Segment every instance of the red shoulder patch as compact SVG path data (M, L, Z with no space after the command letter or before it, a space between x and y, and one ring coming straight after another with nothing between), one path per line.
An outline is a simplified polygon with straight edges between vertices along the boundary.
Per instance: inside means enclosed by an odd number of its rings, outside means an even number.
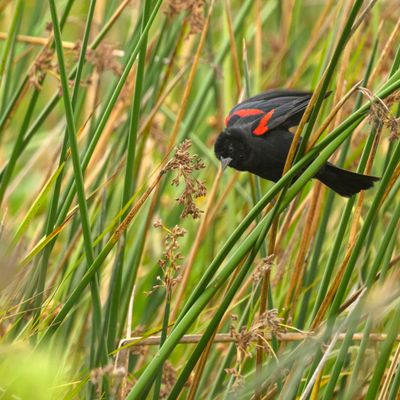
M258 109L240 109L242 110L238 110L231 114L226 117L225 122L225 126L228 126L229 120L235 115L240 117L241 118L245 118L251 116L259 115L264 113L262 110Z
M269 129L267 125L275 110L276 109L273 109L267 113L266 114L260 121L256 128L252 131L253 134L259 136L265 134L268 130Z

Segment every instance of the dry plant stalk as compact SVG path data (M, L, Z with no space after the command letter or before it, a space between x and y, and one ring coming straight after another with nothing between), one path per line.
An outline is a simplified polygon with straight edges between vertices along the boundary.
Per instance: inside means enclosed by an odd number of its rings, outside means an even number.
M281 255L284 251L282 247L283 247L284 238L286 235L292 223L296 221L306 208L311 197L311 193L309 193L303 201L299 205L299 196L296 196L292 201L286 214L283 219L281 226L277 234L275 251L277 255Z
M119 76L122 72L122 67L116 58L116 52L113 45L109 43L103 43L98 46L95 50L88 48L86 58L89 63L92 64L97 71L98 74L101 74L107 71L112 71L114 75ZM81 42L77 42L73 50L78 56L81 51Z
M172 147L178 134L181 123L183 119L184 114L186 110L188 100L196 73L200 58L206 39L210 20L214 4L214 0L212 0L209 8L207 18L202 28L201 34L198 46L196 50L189 75L182 98L181 106L178 113L168 144L168 150ZM177 2L185 2L185 0L177 0ZM171 3L175 2L175 0L171 0Z
M387 127L390 131L390 135L389 140L392 141L399 139L400 125L400 118L397 118L391 113L390 108L393 104L397 104L400 100L400 91L395 92L384 101L378 97L374 95L374 93L368 89L363 87L358 88L371 102L369 113L369 117L372 124L376 124L379 130L383 127Z
M398 344L396 350L389 368L386 374L386 376L384 380L378 400L383 400L388 399L388 397L390 386L391 381L394 375L396 370L399 366L400 360L400 344Z
M197 179L193 177L193 172L205 168L205 165L197 154L191 156L188 151L191 146L191 140L186 139L178 146L175 155L167 164L164 169L165 172L170 171L176 172L176 175L170 184L174 186L179 186L181 179L184 181L185 187L184 191L177 200L178 203L183 206L181 217L184 218L191 214L193 219L199 218L202 212L196 205L194 201L195 199L206 196L206 189L203 183Z
M177 379L177 374L175 369L169 361L166 361L163 365L162 378L161 383L160 398L162 399L166 399L174 386Z
M292 313L296 306L298 295L303 283L303 279L306 267L306 263L305 262L308 251L313 240L312 233L312 228L316 222L320 219L321 208L317 206L320 204L321 197L320 194L322 185L318 182L313 189L313 194L311 198L311 203L308 210L305 226L301 239L300 248L298 252L286 297L285 300L285 309Z
M254 62L255 87L258 92L261 88L261 77L263 69L263 40L262 7L263 3L262 0L255 0L255 14L256 12L255 21L255 30L256 28L254 39L254 49L255 53Z
M35 36L19 34L16 38L16 41L32 45L43 46L47 44L48 38L44 37ZM61 46L65 49L72 50L76 47L76 42L63 41ZM121 57L125 54L123 50L113 50L113 56ZM6 40L8 37L8 33L4 32L0 32L0 40Z
M203 28L205 23L204 16L204 10L205 0L168 0L165 6L165 13L170 19L178 15L178 14L185 13L185 19L188 20L190 26L190 30L189 34L195 34L201 32Z
M360 82L358 82L342 97L335 96L335 100L336 104L331 111L328 116L320 126L318 130L311 136L306 148L306 151L309 151L316 143L322 135L324 131L328 128L330 124L334 121L333 125L335 126L339 124L343 107L347 101L351 96L359 87ZM340 99L337 103L336 101L340 98Z
M121 383L123 378L126 374L125 368L121 367L116 367L112 364L109 364L102 367L97 368L90 371L90 380L94 385L96 389L97 394L100 398L102 394L102 385L103 379L106 375L109 379L110 393L112 398L116 398L119 386Z
M234 391L244 383L244 380L242 374L242 370L245 360L253 357L252 350L252 344L260 339L264 349L273 353L272 347L269 344L265 338L265 331L270 334L279 338L281 334L285 333L286 329L282 325L282 318L278 317L278 309L271 309L260 315L254 320L252 326L248 329L244 326L237 331L233 325L231 327L230 334L236 345L236 365L232 368L226 369L226 372L232 375L235 379L232 388ZM232 315L231 317L233 321L238 320L236 316Z
M138 132L138 138L142 137L145 132L151 127L155 117L157 113L167 98L175 87L180 81L183 77L186 72L188 65L184 65L179 71L171 81L163 86L162 90L160 90L157 102L144 121L141 126Z
M227 24L229 37L230 47L232 56L233 70L235 78L236 87L237 93L237 97L241 96L240 95L241 89L242 84L240 71L239 60L235 41L233 25L232 17L231 8L229 0L225 0L224 3L225 11L227 20Z
M125 346L131 348L149 346L159 346L161 338L158 334L154 336L149 336L145 337L139 336L135 336L131 338L121 340L120 347ZM310 339L315 340L320 340L319 336L310 332L288 332L284 333L281 333L277 340L281 342L296 342ZM188 334L183 336L179 342L181 344L197 344L201 339L203 334ZM217 333L212 343L233 343L237 340L228 333ZM369 333L369 340L375 342L384 342L387 338L387 334L377 333ZM353 334L352 340L358 342L362 340L364 336L364 334L360 332ZM265 333L263 337L267 340L272 340L273 334L271 333ZM344 341L346 333L340 333L337 341ZM400 335L398 335L395 340L400 343ZM256 336L253 340L254 342L258 340Z
M336 2L333 0L329 0L325 2L324 10L323 8L319 18L314 27L307 45L307 47L298 63L297 67L285 85L290 88L295 87L301 76L308 64L310 55L314 49L318 44L328 28L332 21L334 16L332 9Z
M153 290L160 287L164 287L167 293L171 293L173 288L181 279L181 266L180 262L183 258L182 254L179 251L180 247L178 239L184 237L186 233L186 230L181 228L177 225L171 229L167 228L162 222L161 220L156 220L153 225L156 228L161 228L167 233L163 241L164 243L164 251L161 258L159 260L159 264L163 272L163 276L157 276L157 279L161 284L153 286Z
M30 84L38 90L42 90L42 83L48 71L55 71L57 65L53 61L54 50L46 45L43 50L37 57L34 61L28 73L29 79Z
M270 271L274 262L275 255L273 254L272 254L262 259L260 263L259 262L255 269L252 273L252 278L253 282L257 283L262 280L266 272Z
M390 36L387 40L383 49L380 53L380 55L379 59L376 64L374 69L371 74L370 78L370 82L374 82L375 79L379 72L381 72L383 67L384 67L384 61L388 59L389 58L390 60L390 55L388 58L388 55L396 40L396 38L400 30L400 18L398 18L395 26Z
M277 225L278 219L275 219L272 228L269 245L269 256L263 259L252 274L253 281L258 283L262 278L261 293L259 311L259 319L267 312L267 306L268 292L270 285L271 268L274 258L275 241L276 237L278 224ZM264 338L260 335L257 342L256 359L256 372L260 375L262 372L262 368L264 349L263 342ZM257 385L255 392L255 399L258 400L261 398L261 388Z

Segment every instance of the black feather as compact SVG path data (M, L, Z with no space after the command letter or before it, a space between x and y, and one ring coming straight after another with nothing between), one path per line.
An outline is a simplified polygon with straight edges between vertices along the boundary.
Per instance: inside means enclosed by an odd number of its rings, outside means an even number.
M373 187L374 182L378 181L379 177L364 175L342 169L331 164L327 163L323 169L317 174L316 178L342 196L346 197L350 197L358 193L362 190L366 190Z

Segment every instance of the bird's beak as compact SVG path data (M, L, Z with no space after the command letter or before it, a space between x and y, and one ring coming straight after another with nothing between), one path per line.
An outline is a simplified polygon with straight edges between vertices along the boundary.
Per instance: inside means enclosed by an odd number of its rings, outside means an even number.
M228 165L229 165L232 160L233 159L229 157L225 158L221 157L220 159L222 171L224 171Z

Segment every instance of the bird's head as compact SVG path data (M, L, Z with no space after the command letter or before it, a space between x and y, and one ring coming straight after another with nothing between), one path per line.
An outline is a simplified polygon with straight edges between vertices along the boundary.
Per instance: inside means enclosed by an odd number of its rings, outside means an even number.
M248 139L242 130L233 128L227 128L219 135L215 143L214 149L217 158L221 161L222 169L224 169L229 166L238 170L243 171L247 170L248 165L252 152Z

